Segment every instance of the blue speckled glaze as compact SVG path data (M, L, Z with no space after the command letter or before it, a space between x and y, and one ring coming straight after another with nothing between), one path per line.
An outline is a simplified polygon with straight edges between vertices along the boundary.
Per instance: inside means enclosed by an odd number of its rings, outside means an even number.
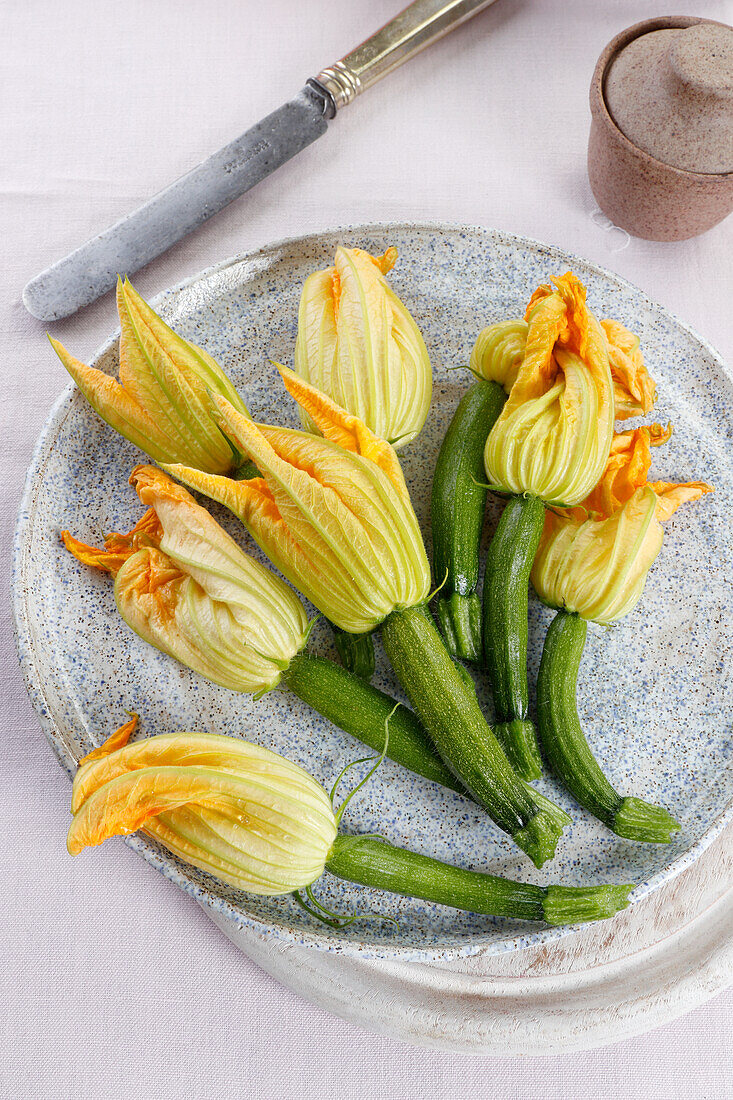
M158 297L155 306L180 333L206 347L230 374L256 419L300 426L269 359L292 364L300 286L309 272L330 263L337 242L380 252L395 244L401 256L389 280L415 316L427 341L435 376L433 408L421 435L400 458L428 542L430 482L438 446L470 375L448 369L466 364L475 337L485 324L520 314L536 285L571 267L587 286L589 304L599 317L613 316L637 333L660 396L653 417L676 426L671 442L655 453L654 476L670 480L707 479L716 485L717 493L682 509L667 526L664 546L636 610L611 630L590 626L579 686L583 721L598 760L620 791L663 803L682 823L682 831L670 846L639 845L617 838L582 810L550 779L538 784L574 816L554 861L538 872L473 803L387 762L349 807L346 831L381 833L394 842L458 864L545 884L635 881L638 899L687 866L733 817L733 772L731 644L733 639L731 506L733 417L732 378L712 348L636 288L592 264L536 242L479 228L398 224L352 227L279 243L214 267ZM14 588L20 660L34 705L58 758L70 775L79 757L106 737L133 709L141 715L141 736L190 728L242 736L277 750L310 770L327 788L346 762L364 754L359 745L282 690L256 703L203 680L146 645L123 625L116 612L110 579L80 565L60 546L61 528L95 544L110 530L127 530L141 513L126 477L142 456L97 417L72 385L53 408L31 464L17 527ZM126 841L178 885L229 919L299 943L333 950L436 961L480 951L497 953L547 941L568 931L482 917L349 885L325 875L316 890L330 909L390 914L399 920L398 928L373 919L336 932L314 922L289 898L254 898L184 865L141 836ZM534 680L550 611L530 601L530 681ZM211 510L246 549L258 553L234 518L214 505ZM375 683L398 696L399 691L379 651ZM96 357L103 369L116 370L115 337ZM319 652L331 652L327 630L316 628L314 643Z

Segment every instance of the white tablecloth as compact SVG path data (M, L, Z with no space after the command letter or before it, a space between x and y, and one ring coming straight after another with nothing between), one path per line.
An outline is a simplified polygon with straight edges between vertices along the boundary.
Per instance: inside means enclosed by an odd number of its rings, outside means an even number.
M672 1025L607 1049L539 1061L471 1058L422 1051L371 1036L305 1003L279 986L231 946L197 906L118 841L72 861L64 851L70 788L44 740L17 671L7 606L3 605L0 833L0 1096L18 1098L181 1098L482 1097L730 1097L733 995L724 995ZM0 142L2 429L5 480L0 518L7 547L33 442L67 376L47 345L42 326L24 311L19 294L29 277L123 214L297 91L307 77L340 56L395 12L401 0L308 0L126 0L28 0L5 5ZM699 239L674 245L630 241L596 223L584 165L589 116L586 93L597 55L617 30L660 11L651 0L500 0L493 8L373 89L335 120L326 136L135 279L147 296L226 256L283 236L350 222L395 219L454 221L490 225L560 244L629 277L731 357L733 219ZM110 296L52 330L83 359L116 324ZM688 11L731 22L730 0L691 0Z

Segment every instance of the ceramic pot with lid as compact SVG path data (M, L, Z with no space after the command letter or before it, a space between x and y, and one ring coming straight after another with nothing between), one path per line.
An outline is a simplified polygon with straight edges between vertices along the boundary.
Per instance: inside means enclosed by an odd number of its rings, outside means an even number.
M641 22L623 31L612 40L598 59L590 91L592 121L588 152L588 169L591 188L600 207L614 223L637 237L660 241L682 240L707 231L733 211L733 27L693 17L664 17Z

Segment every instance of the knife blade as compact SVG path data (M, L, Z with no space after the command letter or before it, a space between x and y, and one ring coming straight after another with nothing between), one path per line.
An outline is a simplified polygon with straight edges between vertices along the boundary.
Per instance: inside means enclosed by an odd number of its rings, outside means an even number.
M119 273L132 273L151 261L322 135L326 130L328 117L334 113L329 96L322 90L307 85L298 95L157 194L150 200L29 282L23 292L23 303L33 316L45 321L59 320L88 304L115 285Z
M130 274L140 269L324 134L331 119L359 93L430 44L495 1L491 0L417 0L340 61L318 73L295 97L163 190L143 205L31 280L23 291L23 304L32 315L43 321L59 320L88 304L113 287L119 274Z

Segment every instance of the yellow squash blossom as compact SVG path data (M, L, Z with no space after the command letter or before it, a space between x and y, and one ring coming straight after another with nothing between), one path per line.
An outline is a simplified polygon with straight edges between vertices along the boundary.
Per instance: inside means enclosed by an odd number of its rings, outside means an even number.
M225 505L241 519L257 543L290 581L339 628L357 634L373 630L395 609L422 603L430 589L430 572L419 528L395 451L389 444L372 433L357 416L348 413L293 372L280 367L286 387L323 436L251 422L222 398L215 398L225 432L256 465L262 476L246 481L211 475L180 465L166 466L170 474Z
M103 372L78 361L56 340L50 337L51 344L81 391L98 414L118 432L158 462L182 462L213 473L231 472L238 463L238 458L211 414L211 393L223 396L243 415L248 414L246 408L221 368L207 352L181 337L168 327L127 281L119 280L117 288L117 304L121 328L119 347L119 382Z
M263 692L275 686L294 655L304 647L308 630L307 616L300 600L284 582L244 552L187 491L153 466L138 466L129 478L148 511L128 535L109 535L103 550L87 546L63 532L65 544L78 560L107 571L115 577L115 600L123 618L144 640L218 684L236 691Z
M640 599L649 569L661 550L663 535L661 521L669 518L682 503L698 499L713 489L704 482L675 483L646 481L651 459L650 447L659 445L669 438L671 431L656 424L615 435L604 477L578 508L559 513L547 512L542 536L531 574L532 583L540 599L550 606L578 613L582 618L607 624L628 613Z
M281 895L307 886L321 875L337 833L336 819L326 791L303 769L268 749L231 737L198 733L162 735L127 744L136 724L134 719L81 761L72 792L72 820L67 839L68 851L73 855L114 835L127 835L139 829L162 844L182 860L212 874L233 887L262 895Z
M384 278L397 259L397 250L391 247L379 258L363 250L338 247L333 267L311 274L304 283L300 303L295 359L295 373L331 398L337 405L359 417L373 433L399 447L409 443L420 432L430 407L432 384L431 366L422 336L410 313ZM309 428L314 423L305 418Z
M599 322L607 341L610 368L614 394L614 420L622 420L646 414L652 409L655 399L655 385L646 368L640 348L639 338L618 321L607 319ZM469 365L473 373L489 381L495 381L502 385L508 395L516 380L525 355L529 324L523 320L508 320L488 326L479 335L473 348Z
M280 684L330 721L380 753L385 745L385 722L398 710L397 728L389 742L387 756L425 777L454 789L461 789L415 718L386 694L365 683L328 658L305 652L311 626L299 597L280 578L247 555L185 489L155 467L137 467L130 478L147 510L129 534L109 534L102 548L89 546L63 532L67 549L82 563L104 570L115 578L115 598L123 620L144 640L193 671L230 690L259 695Z
M487 438L484 458L488 480L511 494L532 494L549 503L574 504L583 499L600 478L607 459L613 433L614 405L607 341L597 320L585 305L585 287L570 273L554 280L554 287L542 286L534 293L527 310L528 331L524 357L505 406Z
M517 319L499 322L484 328L477 338L471 353L469 367L474 374L486 380L499 383L508 395L516 381L524 357L529 326L525 320Z

